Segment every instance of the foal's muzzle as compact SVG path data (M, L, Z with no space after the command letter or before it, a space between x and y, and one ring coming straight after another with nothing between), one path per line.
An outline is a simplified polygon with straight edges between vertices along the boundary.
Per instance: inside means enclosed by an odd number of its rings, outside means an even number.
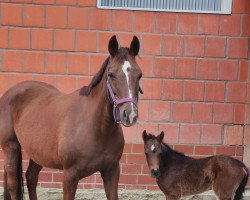
M151 172L152 177L157 178L161 177L160 176L160 172L159 169L154 170L156 169L152 169Z

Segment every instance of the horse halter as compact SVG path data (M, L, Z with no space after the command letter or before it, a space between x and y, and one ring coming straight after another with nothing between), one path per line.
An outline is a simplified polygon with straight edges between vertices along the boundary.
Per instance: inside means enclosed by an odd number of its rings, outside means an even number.
M119 107L117 107L121 104L129 102L134 104L137 108L138 106L138 100L131 98L125 98L119 99L115 94L113 91L108 79L106 83L107 87L108 95L110 100L113 105L113 113L114 121L117 123L122 123L120 117L119 111Z

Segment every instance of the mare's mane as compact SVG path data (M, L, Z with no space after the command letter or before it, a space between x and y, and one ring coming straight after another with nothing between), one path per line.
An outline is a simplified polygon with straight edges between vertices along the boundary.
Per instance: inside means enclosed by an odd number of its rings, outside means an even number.
M92 90L94 88L99 84L102 79L104 73L109 63L110 57L109 58L108 56L102 65L101 69L96 73L88 86L83 86L80 90L79 94L84 96L88 96ZM116 55L115 56L119 61L122 60L127 60L128 58L129 53L129 49L128 48L120 47Z

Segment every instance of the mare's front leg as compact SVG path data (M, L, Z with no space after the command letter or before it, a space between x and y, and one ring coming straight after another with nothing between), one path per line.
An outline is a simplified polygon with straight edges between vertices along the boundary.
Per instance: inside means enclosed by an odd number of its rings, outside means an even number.
M108 200L118 200L118 185L120 173L120 168L119 163L115 163L111 168L108 168L102 171L100 171L104 184L106 196Z
M64 170L63 185L63 200L74 200L75 195L79 179L76 175L76 171L74 170Z

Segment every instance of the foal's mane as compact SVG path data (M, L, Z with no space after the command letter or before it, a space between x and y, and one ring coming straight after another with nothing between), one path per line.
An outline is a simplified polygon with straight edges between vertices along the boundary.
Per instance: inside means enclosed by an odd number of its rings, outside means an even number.
M84 96L88 96L94 87L95 87L99 84L102 79L104 73L109 63L110 57L108 57L104 62L102 65L101 69L96 73L88 86L85 86L81 88L79 94ZM127 60L128 58L129 52L129 48L121 47L120 47L116 55L115 56L118 61Z

